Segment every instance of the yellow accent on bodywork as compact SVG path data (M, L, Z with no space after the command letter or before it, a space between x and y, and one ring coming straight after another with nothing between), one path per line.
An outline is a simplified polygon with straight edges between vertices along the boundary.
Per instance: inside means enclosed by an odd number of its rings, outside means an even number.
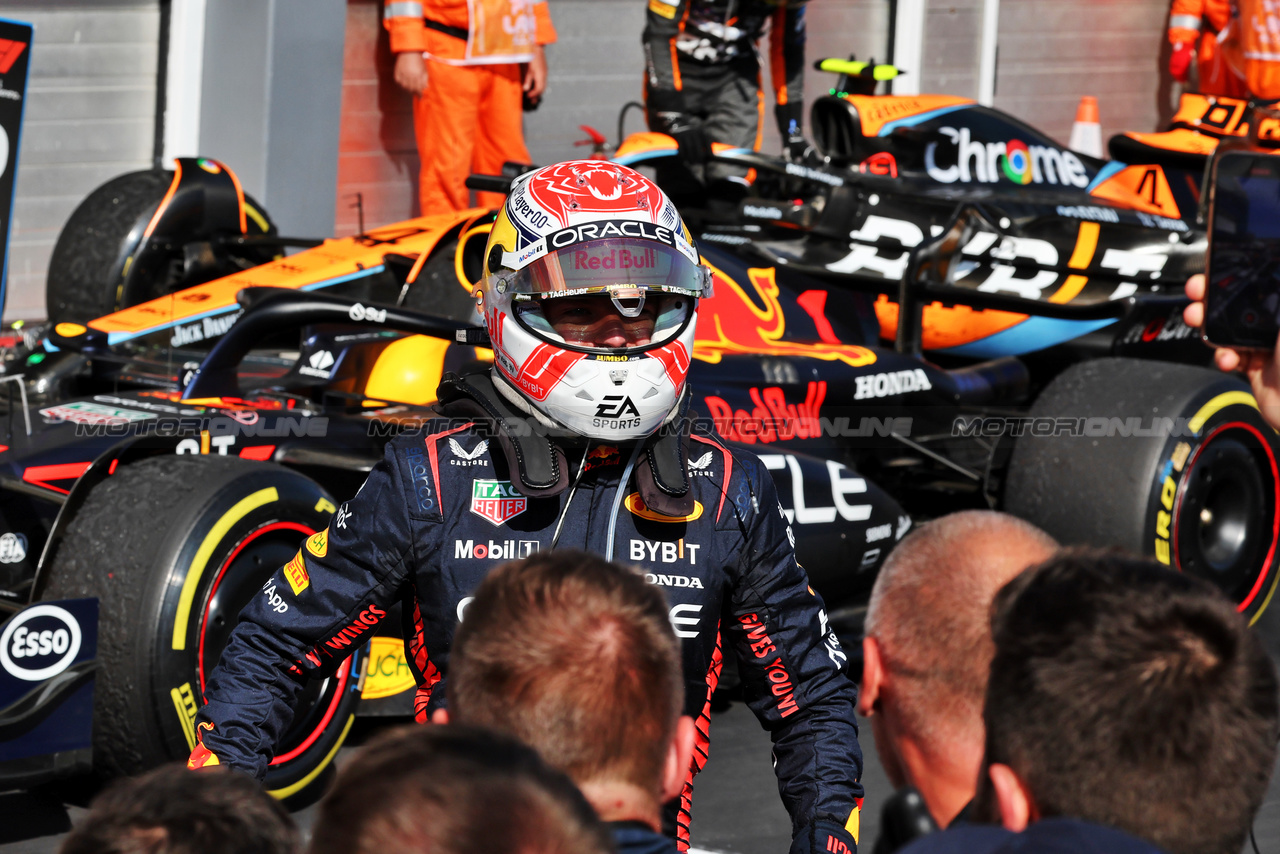
M460 235L455 253L455 272L459 284L465 288L470 293L474 293L475 289L479 282L470 282L465 273L463 261L465 251L470 241L484 235L487 244L490 235L495 226L496 222L478 224Z
M269 232L270 226L263 214L246 200L244 206L245 214L260 228L263 233Z
M416 681L406 659L403 641L398 638L378 636L371 639L362 691L362 699L375 699L392 696L415 689ZM389 664L392 672L386 672Z
M448 340L415 334L390 343L379 355L369 374L364 391L366 397L417 405L425 405L436 401L436 392L443 374L443 363L449 344Z
M279 497L276 487L269 487L253 493L235 504L213 527L200 545L184 580L175 617L171 648L178 651L185 650L187 627L196 590L204 570L214 550L232 527L249 513L261 506L277 501Z

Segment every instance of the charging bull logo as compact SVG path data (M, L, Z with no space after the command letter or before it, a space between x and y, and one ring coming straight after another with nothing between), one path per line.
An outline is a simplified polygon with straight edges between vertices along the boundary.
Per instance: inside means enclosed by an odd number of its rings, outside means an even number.
M530 199L565 226L574 214L629 213L641 210L656 215L665 199L659 188L643 175L616 164L598 161L577 161L559 164L544 170L528 181L525 191Z
M855 368L876 362L875 353L865 347L839 343L832 333L823 337L822 343L783 340L786 325L774 268L749 268L747 272L749 290L712 265L714 296L700 300L693 357L715 365L726 354L744 353L761 355L796 356L843 362ZM813 300L803 300L806 312L820 311ZM829 330L830 324L822 317L822 324Z

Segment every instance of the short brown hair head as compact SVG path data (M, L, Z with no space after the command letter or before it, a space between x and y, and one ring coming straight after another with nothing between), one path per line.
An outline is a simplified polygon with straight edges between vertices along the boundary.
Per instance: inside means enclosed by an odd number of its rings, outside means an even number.
M89 812L63 841L59 854L294 854L300 843L295 825L285 809L251 777L225 769L191 771L180 763L161 767L138 777L117 780L93 800Z
M1275 669L1260 642L1231 603L1209 584L1146 560L1113 553L1068 551L1008 583L995 597L992 620L995 649L986 699L987 763L1006 763L1025 782L1042 816L1066 816L1118 827L1173 854L1238 854L1265 793L1275 760L1280 707ZM993 815L993 797L985 772L979 794L981 812Z
M320 804L308 854L475 854L480 851L510 854L613 854L611 835L570 780L562 773L548 766L532 749L505 735L456 724L444 726L412 725L384 732L359 751L340 771L333 787Z
M659 792L664 762L684 700L679 650L663 595L635 571L579 550L556 550L498 567L480 584L455 635L447 690L451 720L503 730L530 744L579 783L624 782Z
M900 725L931 751L942 752L958 740L973 743L975 752L982 743L982 705L992 648L990 633L990 603L996 591L1018 572L1051 556L1059 547L1054 539L1031 524L1005 513L974 510L950 514L922 524L893 549L877 577L868 606L864 632L878 641L885 668L893 673Z

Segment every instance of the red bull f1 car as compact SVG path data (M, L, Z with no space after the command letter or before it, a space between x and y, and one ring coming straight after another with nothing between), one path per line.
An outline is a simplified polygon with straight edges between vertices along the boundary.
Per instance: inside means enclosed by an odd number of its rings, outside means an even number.
M1004 113L952 96L871 96L839 92L814 103L812 126L820 157L803 163L717 146L714 157L741 168L750 188L730 198L690 193L670 137L639 133L617 148L614 160L672 174L714 281L714 296L701 301L690 381L701 417L725 439L756 452L773 474L813 584L852 633L879 564L915 522L962 508L1001 508L1035 522L1064 542L1123 547L1216 582L1264 632L1280 568L1280 446L1241 379L1206 368L1210 353L1181 319L1183 281L1202 268L1206 237L1196 218L1205 157L1221 137L1244 133L1249 104L1187 96L1172 132L1114 138L1109 162L1076 153ZM483 209L419 218L339 239L306 242L283 237L223 163L183 158L172 172L126 175L94 193L66 226L51 271L48 327L10 339L0 361L0 609L14 613L55 600L98 600L93 763L104 773L127 773L188 754L204 682L243 604L357 489L389 437L429 419L440 377L489 365L470 295L494 212ZM377 638L309 691L267 782L281 796L300 791L322 775L358 711L394 710L412 681L395 638ZM471 556L499 561L521 556L520 544L498 536L468 544ZM0 760L8 760L5 721L23 708L0 708ZM841 90L863 70L844 65ZM476 179L504 187L511 176ZM7 627L0 642L20 649Z

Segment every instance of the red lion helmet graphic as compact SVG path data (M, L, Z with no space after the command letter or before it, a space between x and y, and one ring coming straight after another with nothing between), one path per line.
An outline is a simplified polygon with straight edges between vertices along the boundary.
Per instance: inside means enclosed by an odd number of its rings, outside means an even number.
M602 161L571 161L543 169L527 183L525 190L529 197L543 209L559 219L562 225L567 225L574 214L634 213L638 210L648 211L655 219L666 200L662 191L646 177L630 169Z

